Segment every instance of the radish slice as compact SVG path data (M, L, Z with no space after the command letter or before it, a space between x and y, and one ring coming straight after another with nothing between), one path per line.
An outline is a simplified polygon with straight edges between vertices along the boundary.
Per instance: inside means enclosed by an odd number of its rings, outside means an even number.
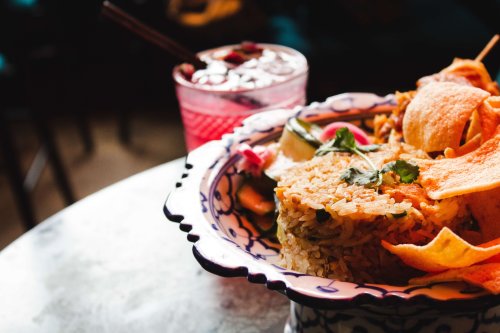
M238 162L237 167L238 171L243 171L252 175L259 178L262 173L264 168L270 164L274 158L274 154L272 150L267 147L263 146L256 146L252 147L247 144L243 143L237 148L237 153L243 157L241 161Z
M238 148L237 152L243 156L249 163L259 167L263 165L264 164L264 160L260 157L258 153L253 150L252 149L248 144L241 144Z
M366 145L371 143L367 134L362 130L358 127L350 123L344 122L335 122L326 126L320 136L320 140L323 142L326 142L334 138L338 129L342 128L347 127L349 131L353 133L356 142L360 145Z

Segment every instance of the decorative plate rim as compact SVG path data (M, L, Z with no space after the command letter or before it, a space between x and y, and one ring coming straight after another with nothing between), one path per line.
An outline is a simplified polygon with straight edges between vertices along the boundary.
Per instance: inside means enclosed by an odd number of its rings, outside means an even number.
M319 297L289 280L286 276L307 277L312 280L320 278L287 270L267 263L263 264L242 249L225 246L224 241L211 230L208 222L203 214L195 209L180 211L178 207L182 199L193 199L186 188L187 184L195 187L200 196L200 210L208 209L202 204L208 200L199 189L203 181L210 182L210 170L220 171L224 163L219 163L222 155L226 157L226 163L232 155L234 145L254 137L252 144L275 132L279 134L287 118L296 114L315 119L321 114L325 117L329 112L337 118L360 118L380 112L387 112L395 105L393 94L382 97L369 93L346 93L330 97L324 102L295 108L291 114L289 110L278 110L263 112L247 118L241 127L236 128L233 133L224 135L222 139L208 143L190 153L186 158L185 168L180 181L175 184L175 188L168 194L163 210L168 220L179 223L180 229L187 233L187 239L193 243L193 254L202 267L209 272L225 277L246 277L250 283L264 284L268 289L279 291L293 301L311 307L329 309L367 309L380 306L393 308L408 307L428 307L443 313L462 311L471 312L500 302L500 296L481 292L475 298L458 298L438 299L423 292L404 296L398 291L383 289L387 286L374 284L359 284L353 289L372 289L377 292L361 291L351 296L328 297L328 293ZM449 284L435 283L426 285L430 289ZM323 279L343 284L357 285L352 283L328 279ZM272 131L268 130L265 125L272 124ZM197 178L190 184L193 178Z

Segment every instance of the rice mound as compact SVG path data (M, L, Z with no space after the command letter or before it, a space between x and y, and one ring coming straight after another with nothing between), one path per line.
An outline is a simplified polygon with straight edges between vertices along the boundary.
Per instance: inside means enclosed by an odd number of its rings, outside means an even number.
M462 198L456 197L437 201L431 200L416 205L407 199L397 201L388 194L379 193L379 190L356 185L350 185L340 179L340 174L350 166L367 169L366 162L356 155L345 153L331 153L316 158L284 171L275 190L279 201L278 238L282 246L280 254L282 267L316 276L340 279L344 281L399 284L416 275L416 271L403 264L398 258L382 248L380 242L384 239L395 244L401 243L426 244L445 226L453 230L459 229L468 221L470 217ZM379 169L386 163L399 159L410 160L414 158L429 158L425 153L403 143L382 144L380 151L367 154ZM319 221L317 217L318 211L323 213ZM384 176L384 182L391 181Z

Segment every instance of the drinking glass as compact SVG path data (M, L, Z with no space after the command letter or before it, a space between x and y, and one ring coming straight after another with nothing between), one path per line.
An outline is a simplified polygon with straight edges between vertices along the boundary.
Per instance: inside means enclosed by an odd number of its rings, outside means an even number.
M235 127L240 126L243 120L253 114L267 110L283 108L292 108L298 105L304 105L306 101L306 88L308 72L308 66L305 57L299 52L287 47L270 44L257 44L262 50L262 55L248 60L241 64L231 64L219 59L239 46L231 45L201 52L197 55L209 64L206 70L196 71L193 77L196 81L187 78L182 72L180 66L174 67L173 76L176 83L176 92L180 108L183 124L187 149L190 151L211 140L216 140L221 138L223 134L232 132ZM216 64L210 64L215 60Z

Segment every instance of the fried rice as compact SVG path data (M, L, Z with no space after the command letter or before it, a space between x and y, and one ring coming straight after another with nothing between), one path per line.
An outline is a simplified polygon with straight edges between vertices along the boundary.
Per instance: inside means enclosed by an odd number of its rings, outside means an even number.
M384 186L377 188L367 188L363 186L351 185L340 179L341 172L352 166L367 169L366 163L357 155L333 152L323 156L315 157L311 160L289 169L282 174L275 191L279 201L278 238L282 246L280 254L282 265L286 268L308 274L354 282L388 283L393 284L403 283L418 273L404 264L397 257L380 247L381 240L386 240L394 244L404 243L425 244L434 238L442 228L446 226L453 230L458 230L471 220L462 198L456 197L437 201L429 199L418 184L413 184L412 195L404 194L406 189L388 174L384 174ZM367 154L378 168L391 161L399 159L428 158L427 154L403 143L396 142L383 145L379 151Z

